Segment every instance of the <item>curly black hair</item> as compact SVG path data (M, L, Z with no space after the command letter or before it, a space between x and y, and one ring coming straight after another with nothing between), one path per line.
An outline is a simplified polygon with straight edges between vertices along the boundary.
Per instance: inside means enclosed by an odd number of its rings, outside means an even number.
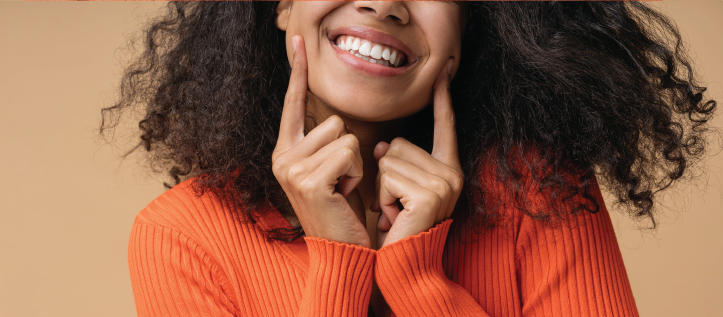
M504 218L493 187L502 183L518 208L533 219L553 223L584 211L597 212L600 206L590 191L597 177L607 184L635 218L648 219L655 228L654 196L682 177L704 153L706 123L713 115L717 102L702 99L706 88L698 85L679 32L672 21L644 4L632 2L483 2L470 4L459 69L451 88L458 125L460 157L466 177L465 190L455 212L456 224L471 221L477 233L497 227ZM237 216L250 222L274 206L286 217L294 214L271 170L271 154L275 145L290 70L283 33L275 25L276 2L169 3L167 14L151 22L144 32L144 52L125 70L120 87L120 100L102 111L101 135L116 127L123 112L133 108L145 108L145 116L140 122L141 137L137 147L148 151L150 164L157 171L167 171L176 184L193 176L197 194L216 189L241 207ZM430 106L408 119L407 139L429 151L432 138L432 115ZM290 241L303 235L302 227L271 230L268 238ZM550 198L546 206L531 210L525 198L528 191L542 191Z

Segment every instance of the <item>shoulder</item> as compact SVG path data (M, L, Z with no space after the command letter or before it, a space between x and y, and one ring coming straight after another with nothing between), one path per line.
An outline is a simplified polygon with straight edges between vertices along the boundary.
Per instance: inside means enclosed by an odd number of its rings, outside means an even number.
M238 306L237 296L239 280L235 270L237 257L235 242L239 240L239 230L254 230L240 228L241 223L233 216L235 204L224 202L219 196L212 193L197 195L192 186L193 180L188 180L169 189L151 202L136 216L130 235L128 247L128 263L131 277L131 281L139 312L143 309L158 315L157 306L171 308L180 303L188 303L189 314L194 315L203 314L195 309L218 310L224 315L229 315L226 310L233 312ZM164 296L145 296L161 289ZM182 291L168 292L168 290L181 287ZM209 303L226 304L218 307Z
M205 202L209 202L212 206L215 198L208 194L197 196L192 187L194 179L190 179L181 183L166 191L152 201L143 209L139 213L136 217L135 222L139 223L180 229L186 227L195 223L194 219L198 217L200 213L204 213L208 211Z
M219 248L218 241L229 241L229 237L238 237L241 231L253 231L257 230L252 224L241 221L238 216L241 210L234 202L224 198L213 191L207 191L199 195L193 188L194 177L181 183L168 190L152 201L142 210L137 215L134 222L134 227L145 226L150 226L172 231L185 236L197 243L209 251Z

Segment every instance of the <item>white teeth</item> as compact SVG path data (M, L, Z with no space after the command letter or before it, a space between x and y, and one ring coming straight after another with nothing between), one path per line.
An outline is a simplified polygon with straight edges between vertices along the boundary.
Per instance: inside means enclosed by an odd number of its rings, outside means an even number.
M339 36L335 44L341 49L349 52L357 57L373 63L391 67L398 67L401 63L403 53L399 52L395 49L381 45L372 43L366 40L365 40L351 36Z
M349 48L348 44L347 46L344 37L339 37L339 39L337 41L337 46L343 50L348 50ZM349 38L348 36L347 39Z
M360 46L359 51L359 52L361 55L368 56L370 55L371 46L370 42L365 42Z
M382 53L382 58L388 61L390 60L390 50L389 48L385 48Z
M379 45L374 45L376 46L372 47L370 54L374 59L380 59L382 56L382 47Z

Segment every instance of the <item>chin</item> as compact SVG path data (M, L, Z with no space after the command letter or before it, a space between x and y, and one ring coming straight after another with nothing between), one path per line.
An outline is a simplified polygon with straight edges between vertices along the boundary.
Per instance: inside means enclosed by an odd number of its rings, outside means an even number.
M329 83L324 87L337 87L337 91L332 91L325 89L318 94L314 94L319 100L323 104L330 108L331 112L353 120L368 122L383 122L408 117L422 110L426 106L430 104L430 95L424 96L420 96L420 94L398 92L391 92L379 91L385 88L390 89L399 89L396 87L392 88L375 85L371 87L364 85L366 83L339 81L334 86ZM327 82L334 82L332 79Z
M366 122L381 122L404 118L412 115L422 110L425 106L417 107L413 109L394 109L393 105L370 102L368 103L346 104L340 107L330 105L331 108L343 116L354 120Z

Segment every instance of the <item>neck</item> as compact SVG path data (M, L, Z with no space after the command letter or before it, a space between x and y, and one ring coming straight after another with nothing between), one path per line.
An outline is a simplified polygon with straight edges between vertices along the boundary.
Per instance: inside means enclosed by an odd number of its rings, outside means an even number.
M307 115L314 119L306 121L306 131L309 131L332 115L337 115L342 118L348 128L359 140L361 156L363 161L363 178L359 185L357 186L365 207L368 208L375 194L375 182L378 171L378 164L373 155L374 149L378 143L382 141L389 142L395 138L402 135L405 121L404 118L381 122L372 122L362 121L352 118L328 105L310 92L307 92L308 96L307 108Z

